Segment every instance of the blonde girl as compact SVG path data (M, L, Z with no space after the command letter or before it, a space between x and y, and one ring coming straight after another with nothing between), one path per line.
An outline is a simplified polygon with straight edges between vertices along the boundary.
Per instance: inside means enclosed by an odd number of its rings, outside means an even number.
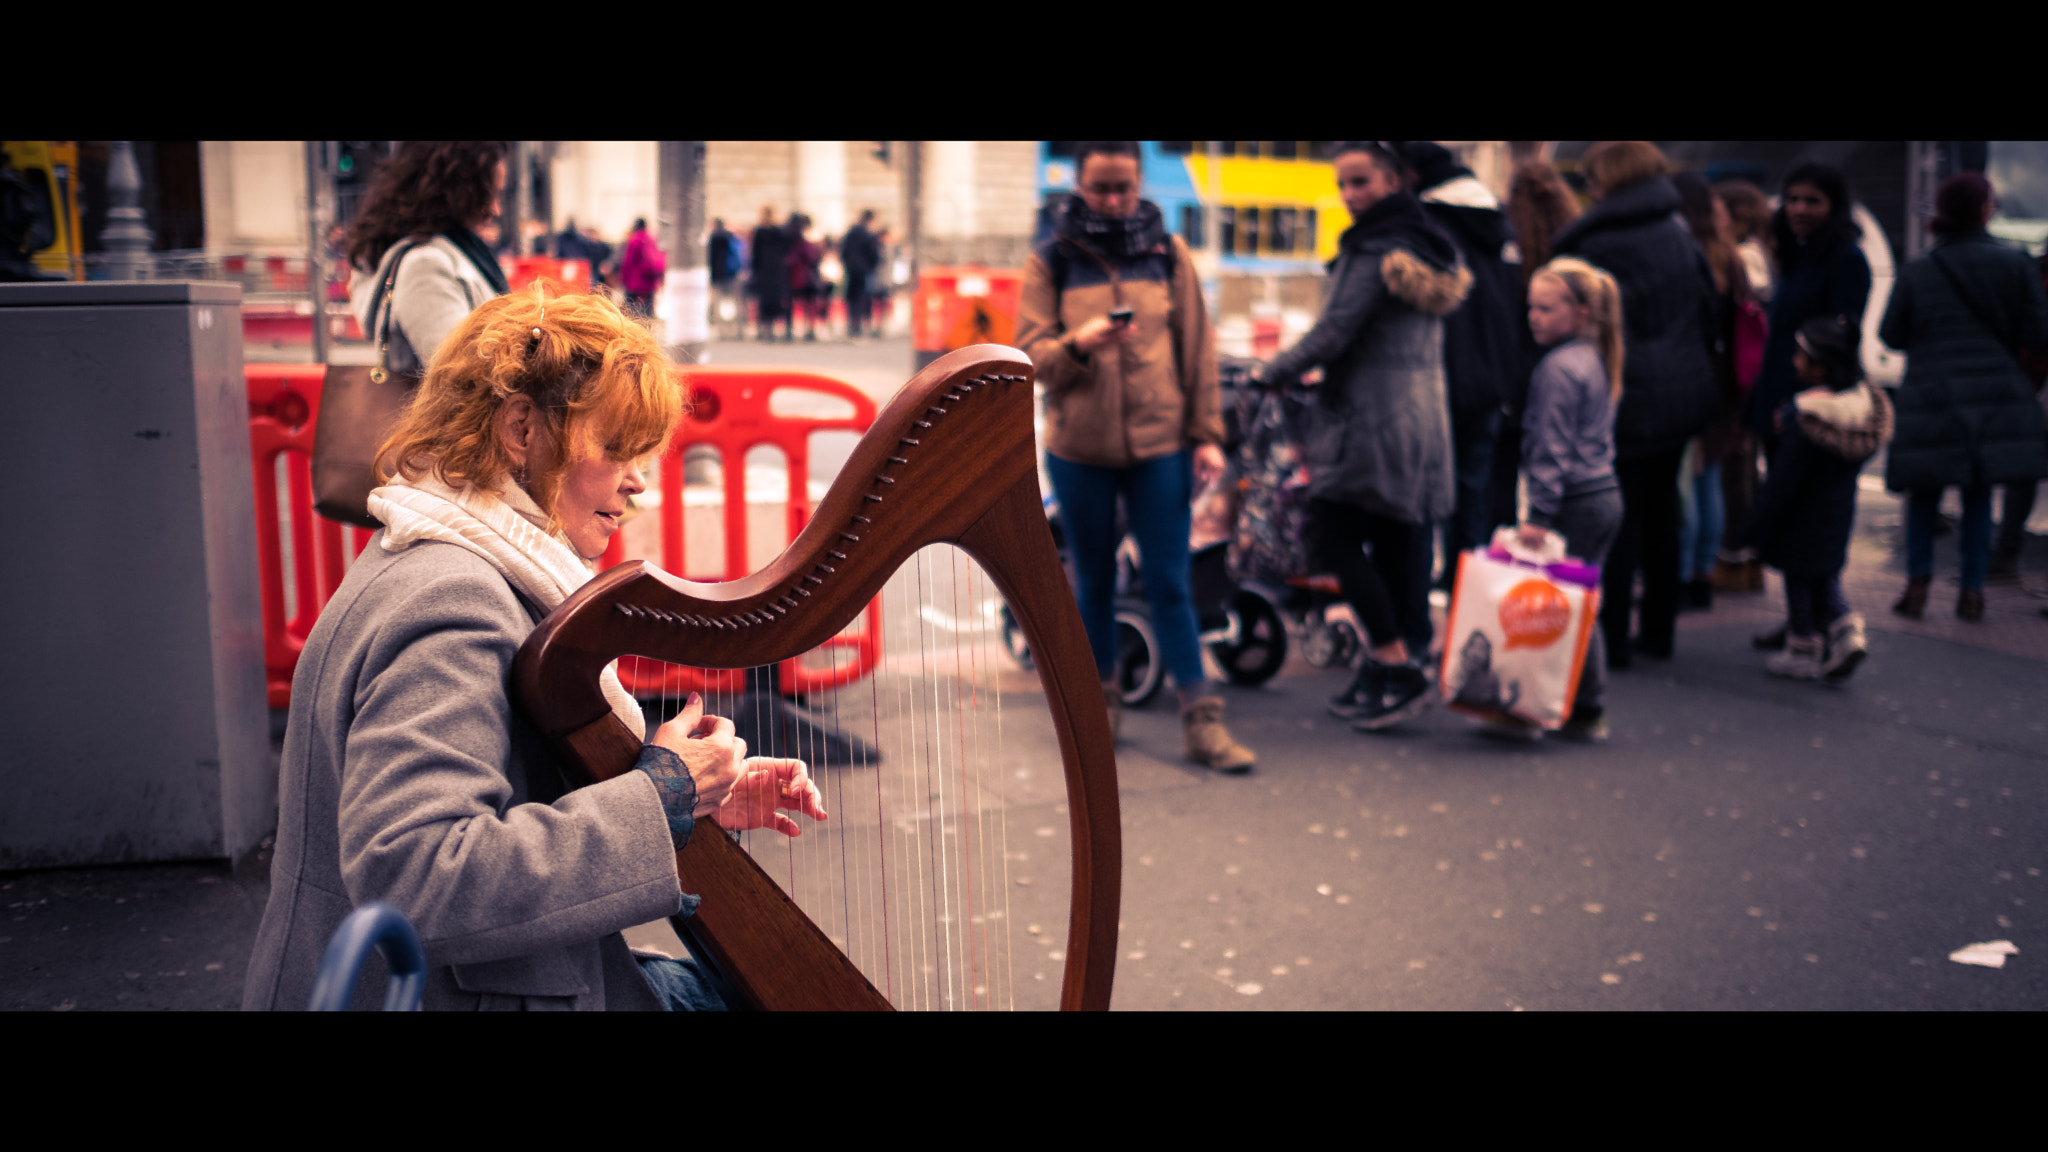
M1524 416L1522 466L1528 497L1528 512L1518 532L1529 546L1539 546L1549 530L1564 536L1568 553L1595 567L1604 563L1622 524L1623 500L1615 467L1614 419L1622 391L1624 348L1619 286L1609 273L1579 259L1561 256L1534 272L1529 285L1529 323L1536 342L1550 350L1534 371ZM1572 715L1559 735L1596 744L1608 736L1603 714L1606 655L1602 629L1594 629Z

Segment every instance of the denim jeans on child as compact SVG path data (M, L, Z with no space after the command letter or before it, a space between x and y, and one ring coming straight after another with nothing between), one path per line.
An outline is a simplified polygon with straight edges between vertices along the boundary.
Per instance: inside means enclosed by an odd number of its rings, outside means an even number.
M1829 627L1850 611L1840 586L1840 576L1838 572L1823 578L1801 577L1787 573L1784 577L1789 619L1788 630L1792 636L1808 637L1825 635Z
M1563 499L1553 519L1552 528L1565 538L1567 554L1593 566L1603 565L1619 532L1623 516L1622 492L1618 487ZM1607 647L1603 628L1592 628L1571 718L1589 723L1603 716L1607 662Z
M1153 611L1152 621L1161 649L1159 656L1179 689L1197 689L1205 683L1196 619L1189 588L1189 543L1193 489L1190 452L1186 451L1121 468L1077 464L1048 454L1045 464L1060 505L1060 517L1077 572L1077 601L1099 672L1106 681L1113 672L1118 649L1114 610L1117 546L1117 499L1122 496L1138 547L1144 586Z

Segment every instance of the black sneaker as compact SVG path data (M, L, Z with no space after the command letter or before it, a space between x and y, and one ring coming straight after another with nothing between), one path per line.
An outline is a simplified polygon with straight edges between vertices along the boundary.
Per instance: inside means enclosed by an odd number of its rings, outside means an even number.
M1328 711L1331 715L1345 719L1353 719L1375 708L1385 693L1386 681L1386 669L1368 658L1345 691L1329 699Z
M1385 687L1377 705L1357 715L1352 725L1358 731L1378 731L1418 716L1433 702L1432 683L1421 670L1411 665L1397 665L1388 669Z

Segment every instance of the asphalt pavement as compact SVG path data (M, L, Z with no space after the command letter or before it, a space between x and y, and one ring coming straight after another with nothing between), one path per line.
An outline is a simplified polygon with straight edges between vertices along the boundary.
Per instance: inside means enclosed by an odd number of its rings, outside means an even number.
M1229 725L1261 758L1251 776L1225 778L1182 763L1170 695L1126 715L1119 761L1125 832L1123 911L1115 1007L1128 1010L2021 1009L2048 1006L2047 809L2048 742L2048 537L2029 537L2024 585L1993 586L1985 623L1953 619L1953 536L1944 538L1928 619L1907 622L1886 610L1901 583L1900 502L1867 484L1845 588L1870 623L1870 659L1843 687L1772 680L1749 636L1780 617L1777 587L1683 616L1674 660L1641 659L1610 677L1609 745L1501 744L1441 707L1395 732L1361 735L1323 712L1346 675L1294 661L1264 687L1227 690ZM267 850L242 864L199 862L0 874L0 1007L16 1010L233 1008L267 889ZM881 396L910 375L905 341L859 345L714 345L713 362L841 363ZM1950 959L1960 949L2003 941L2016 948L1997 969ZM1017 814L1060 850L1066 826L1049 808Z

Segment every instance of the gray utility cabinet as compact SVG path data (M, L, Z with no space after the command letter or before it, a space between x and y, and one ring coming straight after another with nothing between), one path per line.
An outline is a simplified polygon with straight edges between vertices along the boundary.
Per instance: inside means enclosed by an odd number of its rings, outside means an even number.
M239 857L274 827L277 783L269 755L248 414L242 356L239 285L173 281L0 284L0 492L8 513L0 559L0 869Z

